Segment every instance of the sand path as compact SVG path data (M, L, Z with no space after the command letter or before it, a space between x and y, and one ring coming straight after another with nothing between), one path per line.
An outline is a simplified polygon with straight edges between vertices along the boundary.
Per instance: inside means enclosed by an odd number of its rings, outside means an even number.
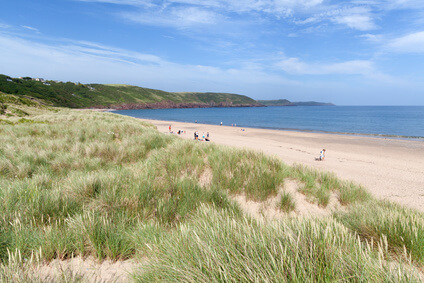
M180 130L185 130L186 134L179 135L183 138L193 139L193 134L197 129L201 138L203 133L209 132L212 142L219 144L262 151L266 154L276 156L289 165L297 163L306 165L320 170L334 172L340 179L351 180L364 186L377 198L390 200L424 212L424 141L417 141L330 134L300 132L245 128L245 131L238 127L175 122L141 119L147 122L154 124L160 132L169 133L170 124L174 133ZM324 147L326 151L326 160L322 162L314 160Z

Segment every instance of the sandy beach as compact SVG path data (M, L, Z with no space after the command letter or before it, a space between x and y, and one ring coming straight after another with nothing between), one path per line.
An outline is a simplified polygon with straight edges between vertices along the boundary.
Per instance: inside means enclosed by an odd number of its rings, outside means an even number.
M301 164L324 171L333 172L341 179L353 181L364 186L377 198L393 201L424 212L424 141L403 140L397 139L365 137L351 135L329 134L245 128L226 126L163 121L143 119L141 120L154 124L161 133L169 133L169 125L175 134L179 129L187 132L178 136L182 138L193 139L194 132L198 131L200 137L208 132L213 143L229 146L256 150L272 156L276 156L288 165ZM316 161L315 159L323 148L327 149L325 161Z

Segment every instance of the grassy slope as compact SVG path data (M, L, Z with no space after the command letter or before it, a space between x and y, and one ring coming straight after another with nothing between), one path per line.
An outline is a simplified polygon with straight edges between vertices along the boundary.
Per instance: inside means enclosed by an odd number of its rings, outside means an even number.
M135 104L154 103L166 101L177 103L211 103L218 104L224 102L231 102L232 104L257 105L256 101L248 97L234 94L212 93L172 93L158 90L126 85L108 85L94 84L86 85L69 82L61 82L47 81L51 85L46 85L41 82L30 80L11 78L4 75L0 75L0 91L5 93L41 99L46 103L55 106L75 108L79 108L125 104Z
M7 94L0 91L0 123L12 123L18 119L25 120L25 117L39 113L42 113L46 111L56 111L58 110L53 108L45 105L41 103L37 99ZM2 119L2 115L5 118L9 119Z
M124 259L135 257L148 257L150 266L136 276L139 281L191 282L230 281L314 282L319 281L411 281L417 273L412 267L424 268L424 215L392 204L374 200L361 188L351 183L342 182L330 174L321 173L302 167L288 167L278 160L254 152L231 149L210 144L182 140L173 136L160 134L152 127L135 119L112 114L87 111L55 110L44 109L42 113L27 116L24 121L3 115L2 119L11 121L0 126L0 281L16 279L24 281L33 280L28 264L38 257L44 260L92 255L98 258ZM286 178L296 179L305 184L301 191L314 201L325 207L327 198L332 191L345 206L344 210L335 212L332 217L321 219L287 219L281 222L259 223L243 215L237 204L229 199L230 194L246 194L248 198L260 201L276 194ZM203 186L201 180L206 170L212 173L211 183Z

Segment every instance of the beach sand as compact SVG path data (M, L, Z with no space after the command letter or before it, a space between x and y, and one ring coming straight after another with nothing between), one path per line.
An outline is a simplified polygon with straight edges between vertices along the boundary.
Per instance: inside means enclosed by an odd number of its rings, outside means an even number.
M170 124L174 133L181 129L187 132L178 136L188 139L193 139L193 132L198 130L200 138L209 131L211 142L218 144L261 151L266 154L280 158L287 165L302 164L322 171L333 172L341 179L352 181L363 186L377 198L396 202L411 208L424 212L424 142L420 141L367 137L352 135L331 134L244 128L245 132L239 127L176 122L141 119L142 120L154 124L161 133L169 133ZM315 158L319 157L320 151L326 148L326 157L324 161L316 161Z

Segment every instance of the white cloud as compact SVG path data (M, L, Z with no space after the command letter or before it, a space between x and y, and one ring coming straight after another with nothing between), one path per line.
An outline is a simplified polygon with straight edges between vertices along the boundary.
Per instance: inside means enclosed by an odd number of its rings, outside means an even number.
M297 24L312 24L329 21L334 24L346 26L355 30L366 31L378 28L374 20L387 4L375 1L354 1L348 4L341 3L335 4L330 4L323 0L165 0L161 1L145 0L75 0L75 1L98 2L131 5L137 8L134 12L117 12L125 19L146 25L176 27L174 28L192 27L197 24L213 26L221 22L232 23L237 21L234 13L248 17L243 19L248 21L260 19L266 21L270 20L270 15L280 20L292 21Z
M0 23L0 28L2 29L6 29L10 28L10 26L5 24Z
M263 12L279 14L284 13L282 14L290 13L293 8L310 8L321 4L324 0L168 0L168 2L173 3L186 4L207 7L217 8L228 11L233 12L239 13L248 12Z
M311 7L316 6L323 3L323 0L304 0L302 1L297 1L300 2L303 6L307 7Z
M424 31L413 33L412 33L399 38L397 38L391 41L388 45L388 49L391 51L405 53L424 53Z
M20 27L22 27L29 30L34 31L38 33L39 33L39 30L36 28L29 26L23 25Z
M358 7L344 10L338 15L332 18L331 20L336 23L340 24L344 24L351 28L356 29L362 31L366 31L378 28L377 27L374 22L372 15L369 9L365 8Z
M391 9L417 9L424 8L424 1L420 0L386 0L387 7Z
M170 9L163 11L159 11L153 12L149 11L143 12L137 12L123 13L120 15L128 20L143 24L159 26L168 26L172 27L181 28L193 26L209 24L213 24L219 22L222 18L220 15L208 10L202 9L195 7L178 7Z
M59 44L48 44L0 34L0 53L4 56L0 56L0 73L12 76L24 76L41 77L66 81L79 81L85 83L125 83L172 91L217 91L241 93L249 95L248 91L254 88L261 89L264 84L275 86L292 85L297 83L288 80L281 76L267 73L260 68L253 69L248 67L239 66L226 69L214 66L179 64L164 60L154 55L135 52L88 42L66 41Z
M370 42L377 43L382 41L383 37L382 35L370 34L362 34L364 35L360 35L359 37L364 38L368 41Z
M346 26L350 28L362 31L366 31L378 28L375 23L375 19L376 15L374 15L370 7L354 7L343 7L340 5L331 5L333 6L320 5L319 13L312 13L312 10L308 11L304 11L303 15L307 16L302 19L294 19L294 23L300 25L309 25L313 24L316 25L322 23L330 22L335 24L340 25Z
M297 18L296 23L311 23L329 20L334 23L348 26L348 27L362 31L366 31L378 28L375 22L376 17L380 16L383 11L403 9L416 10L424 8L424 1L420 0L352 0L334 4L329 1L319 0L164 0L160 1L150 0L73 0L76 1L109 3L133 6L137 8L147 7L149 11L144 11L141 13L134 12L134 14L124 14L127 18L143 24L162 25L172 26L169 21L158 16L154 17L153 15L172 15L176 21L178 19L177 10L190 12L188 8L197 9L199 17L191 13L194 18L190 18L189 15L180 20L186 24L193 23L216 24L215 20L211 18L209 14L205 14L205 19L203 22L201 11L212 13L216 15L226 15L230 17L231 13L245 14L262 13L266 16L273 15L279 19L283 18L293 20ZM142 15L149 20L144 20L136 15ZM149 13L153 16L148 17Z
M153 5L151 0L76 0L74 1L86 2L90 2L105 3L121 5L138 6L153 6Z
M360 60L355 60L338 63L325 64L311 63L306 63L301 61L297 58L289 58L279 62L277 65L286 72L291 74L304 75L317 75L340 74L346 74L353 75L357 74L366 75L370 74L374 71L374 67L372 61Z
M377 7L382 10L386 10L407 9L414 9L412 10L424 8L424 1L420 0L355 0L350 2L352 3L350 4L359 5L364 5L368 6Z
M345 24L349 27L355 29L362 30L360 31L365 31L373 29L376 27L369 16L365 15L362 15L356 14L354 15L349 15L341 16L334 18L334 22L341 24Z
M256 12L276 15L278 17L284 16L284 17L292 15L296 9L310 9L322 4L324 0L165 0L158 4L157 1L149 0L74 0L76 1L109 3L125 5L131 5L136 7L147 6L154 9L148 12L156 13L170 10L177 7L190 8L196 8L200 10L213 11L218 14L239 13L239 14ZM145 23L147 21L140 21L136 21Z
M70 41L69 40L70 44L62 44L58 45L58 48L77 54L85 55L90 56L97 56L101 58L107 58L112 60L133 63L156 64L160 65L164 62L159 57L154 55L128 51L123 49L106 46L85 41Z
M314 23L322 20L319 17L315 16L312 17L310 17L303 20L295 20L295 23L300 25L304 25Z
M188 7L186 8L176 8L171 11L171 15L173 15L176 20L180 22L184 25L199 24L212 24L216 23L220 16L213 12L195 7Z

